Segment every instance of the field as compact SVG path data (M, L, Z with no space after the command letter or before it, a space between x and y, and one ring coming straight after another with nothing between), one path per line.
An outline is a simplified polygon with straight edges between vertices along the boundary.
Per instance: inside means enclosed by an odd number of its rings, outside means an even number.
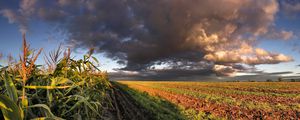
M296 82L157 82L135 81L117 81L122 86L128 86L127 91L133 91L128 88L131 88L141 94L146 93L158 99L166 100L175 105L183 116L188 119L265 119L269 120L278 119L300 119L300 83ZM140 103L144 105L148 103Z
M30 49L24 37L22 49L19 59L13 58L9 59L7 66L0 66L0 119L13 120L33 119L40 120L86 119L115 120L201 120L206 119L210 120L235 119L264 119L268 120L279 119L300 119L300 82L192 82L184 81L180 82L122 81L109 81L109 77L107 73L98 69L97 65L99 62L93 55L93 49L91 49L80 59L73 59L70 49L63 50L59 47L53 51L44 56L46 65L39 65L35 63L40 54L42 49L37 51Z

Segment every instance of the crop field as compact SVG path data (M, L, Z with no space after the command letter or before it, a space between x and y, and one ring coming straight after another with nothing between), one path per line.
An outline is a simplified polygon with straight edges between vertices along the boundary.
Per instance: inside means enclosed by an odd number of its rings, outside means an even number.
M98 60L92 56L92 50L80 59L76 60L72 58L70 49L62 50L61 47L45 55L45 60L47 64L43 67L35 63L42 50L36 51L30 48L26 41L25 36L23 40L22 53L20 56L19 61L12 58L9 62L7 66L0 66L0 110L1 108L0 119L11 120L34 119L53 119L57 120L68 119L82 119L86 118L93 119L107 119L107 114L108 108L112 106L110 100L109 94L111 91L111 85L108 80L106 72L102 72L96 67Z
M278 119L300 119L300 83L296 82L159 82L137 81L117 81L121 84L139 92L142 94L146 93L150 95L170 102L179 108L180 112L189 119L265 119L269 120Z
M7 65L0 67L0 119L11 120L35 119L40 120L48 119L53 120L75 119L119 120L201 120L205 119L212 120L235 119L284 120L289 119L293 120L300 119L300 82L195 82L183 81L179 82L169 81L110 81L107 72L102 71L98 68L99 60L93 56L93 49L90 49L82 58L76 59L72 56L70 48L63 50L60 46L52 52L44 54L45 65L40 65L35 63L42 51L42 49L37 50L31 49L24 36L21 54L18 59L14 58L9 59Z

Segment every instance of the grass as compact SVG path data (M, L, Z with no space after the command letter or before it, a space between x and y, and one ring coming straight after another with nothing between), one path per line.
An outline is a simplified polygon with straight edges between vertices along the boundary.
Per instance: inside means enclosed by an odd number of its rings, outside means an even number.
M183 106L178 106L160 97L156 96L152 96L150 95L146 92L142 92L131 88L124 84L118 82L114 82L114 84L116 84L124 91L125 91L134 98L137 103L143 106L143 108L150 112L152 118L149 119L162 120L167 120L165 119L175 120L187 120L185 119L194 120L222 120L222 118L220 118L209 113L206 113L202 111L197 111L193 109L186 108Z
M129 95L133 97L135 101L139 104L145 109L150 112L150 119L163 120L167 119L178 120L184 120L186 117L183 115L181 113L178 107L171 103L158 97L153 97L149 95L145 92L142 93L128 87L128 86L114 82L114 84L116 84L122 89L120 90L126 91Z

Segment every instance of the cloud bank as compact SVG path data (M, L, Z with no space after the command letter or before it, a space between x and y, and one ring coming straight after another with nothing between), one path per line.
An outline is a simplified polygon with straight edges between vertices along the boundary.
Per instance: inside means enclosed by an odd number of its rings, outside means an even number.
M134 73L140 76L158 76L166 79L171 76L180 77L198 75L208 75L213 74L231 76L237 72L246 71L260 64L274 64L292 61L292 58L283 54L267 51L261 48L256 47L258 37L267 37L273 39L279 39L288 40L293 36L293 32L281 30L274 30L275 26L274 21L276 14L279 10L279 6L276 0L176 0L67 0L58 0L54 1L50 0L22 0L18 9L2 9L1 14L8 19L10 23L15 23L19 24L21 31L26 33L28 20L35 19L57 24L59 28L65 30L69 38L67 42L77 48L96 48L97 52L102 53L121 64L126 66L117 72L131 76ZM159 69L155 66L164 66Z

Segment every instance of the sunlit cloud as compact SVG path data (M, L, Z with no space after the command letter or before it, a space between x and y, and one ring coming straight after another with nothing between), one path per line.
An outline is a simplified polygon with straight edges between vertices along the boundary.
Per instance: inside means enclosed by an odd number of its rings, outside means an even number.
M241 1L233 0L219 0L216 5L216 1L208 0L173 0L167 1L163 0L154 2L151 0L140 1L132 0L123 1L117 0L63 0L54 1L46 0L41 1L35 0L22 0L18 9L10 9L8 8L1 10L2 16L6 17L10 23L15 23L19 25L20 31L25 32L28 30L28 21L35 19L40 20L47 23L56 24L60 29L65 31L68 37L67 44L75 49L86 49L92 47L99 53L103 53L106 57L110 58L120 64L125 66L117 70L119 74L148 76L155 75L168 76L169 72L187 71L185 76L204 73L203 74L207 75L207 73L223 76L234 76L241 72L245 72L259 64L275 64L293 61L292 57L284 54L266 50L257 46L260 38L271 40L282 40L287 41L295 36L293 31L278 28L274 23L277 14L279 10L279 4L277 0L245 0ZM292 11L296 11L298 6L292 6ZM252 66L250 68L236 66ZM284 4L284 6L290 6L290 4Z

